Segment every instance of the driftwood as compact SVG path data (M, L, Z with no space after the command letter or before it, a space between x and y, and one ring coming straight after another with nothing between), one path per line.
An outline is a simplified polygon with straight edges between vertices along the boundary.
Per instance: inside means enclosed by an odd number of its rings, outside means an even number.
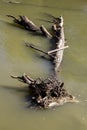
M55 55L53 52L51 56L53 57L53 62L55 67L54 68L55 74L56 74L58 70L60 65L63 58L63 53L64 49L61 49L66 47L64 47L65 45L65 38L64 34L63 21L63 17L61 16L58 18L56 18L52 16L53 18L52 33L51 35L43 25L40 27L37 26L30 20L25 16L20 16L19 15L20 19L15 18L14 16L8 15L6 16L13 18L13 21L18 24L22 26L26 29L30 31L32 31L43 35L49 38L50 39L54 39L52 38L56 39L56 47L54 53L55 51ZM48 54L49 55L50 55L49 51ZM37 49L38 51L40 50L38 49Z
M63 51L65 50L60 48L66 48L64 47L65 45L65 38L64 33L63 22L63 18L61 15L59 18L55 20L53 25L52 28L54 34L57 40L56 41L56 50L60 50L61 51L56 51L54 61L55 68L53 69L55 69L55 73L57 73L58 70L60 65L63 58Z
M44 35L49 38L52 38L52 36L43 25L40 27L41 32L42 30L43 35Z
M50 23L54 24L52 26L52 34L48 32L46 28L42 25L41 27L36 26L34 23L25 16L20 16L20 19L16 19L14 16L8 15L6 16L11 17L12 17L15 23L16 23L22 26L26 29L30 31L37 32L35 33L41 34L49 38L50 39L54 39L56 40L55 45L56 46L55 49L48 51L44 51L40 49L33 45L26 42L25 41L26 46L41 52L42 53L48 56L50 56L49 57L54 65L54 76L50 78L45 79L47 80L35 79L35 80L31 78L32 77L26 75L25 73L21 76L12 76L10 77L15 78L24 83L28 84L29 92L31 93L29 93L31 97L31 101L35 103L36 105L40 107L47 108L54 106L61 105L66 102L76 102L75 98L67 92L64 88L64 83L59 81L57 78L59 67L62 61L63 57L63 53L64 49L68 48L68 46L65 46L65 40L63 24L63 17L61 16L57 18L53 17L53 21Z
M36 32L36 31L40 31L40 29L30 20L25 16L21 16L20 14L19 18L21 19L14 18L16 17L9 15L6 16L13 18L13 21L18 24L22 26L27 30L28 30Z
M49 56L50 56L51 60L53 60L54 66L54 71L57 76L57 74L58 70L63 58L63 52L65 48L68 48L68 46L65 46L65 38L64 34L63 21L63 17L62 16L53 20L53 27L52 25L53 36L48 33L46 29L44 29L44 25L42 29L44 34L45 35L50 38L56 38L56 42L55 45L56 43L56 48L55 49L48 52L42 51L42 50L30 45L28 46L27 44L27 46L32 48L45 54Z
M67 92L64 88L64 83L62 82L58 82L58 81L55 77L49 78L45 80L37 79L34 80L25 74L22 74L24 75L20 77L18 76L12 76L10 77L15 78L22 82L26 83L27 84L28 84L30 94L29 92L29 94L31 97L31 102L38 106L43 108L47 108L55 106L61 105L66 102L70 102L74 101L74 97Z
M40 27L37 26L30 20L25 16L21 16L20 14L19 19L18 19L15 17L11 15L6 15L9 17L13 18L13 21L18 24L22 26L27 30L31 31L36 32L39 34L40 34L49 38L53 37L52 36L43 25Z

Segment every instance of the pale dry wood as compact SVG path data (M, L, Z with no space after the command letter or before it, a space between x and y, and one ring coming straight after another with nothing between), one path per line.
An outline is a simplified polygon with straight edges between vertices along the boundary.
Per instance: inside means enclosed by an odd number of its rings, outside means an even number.
M59 51L56 52L54 60L55 67L54 71L55 69L55 73L57 73L58 70L63 58L63 55L64 49L63 49L60 48L64 48L65 44L65 39L64 32L63 23L64 25L63 18L64 17L60 16L59 19L58 23L55 23L55 27L56 25L55 30L52 30L55 32L56 36L58 39L56 43L56 49L59 49L57 50L62 49Z
M40 28L43 34L44 35L49 38L52 38L52 36L43 25L40 27Z
M69 47L70 46L65 46L59 49L55 49L47 52L49 53L47 54L51 54L56 52L59 51L63 50Z

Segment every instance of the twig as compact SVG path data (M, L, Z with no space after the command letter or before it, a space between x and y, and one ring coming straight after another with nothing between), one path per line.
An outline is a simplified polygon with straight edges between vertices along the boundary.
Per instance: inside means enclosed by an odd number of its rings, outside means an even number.
M35 81L24 73L23 74L20 78L20 76L15 76L11 75L11 77L17 79L22 82L29 84L29 85Z
M49 56L51 55L49 54L47 54L49 53L44 51L40 49L39 49L32 44L30 44L26 42L25 43L26 46L36 50L41 52Z
M65 46L58 49L56 49L49 51L48 50L48 54L50 54L54 53L58 51L60 51L69 47L70 46Z
M18 22L18 19L15 17L11 15L6 15L6 16L14 19L14 22Z

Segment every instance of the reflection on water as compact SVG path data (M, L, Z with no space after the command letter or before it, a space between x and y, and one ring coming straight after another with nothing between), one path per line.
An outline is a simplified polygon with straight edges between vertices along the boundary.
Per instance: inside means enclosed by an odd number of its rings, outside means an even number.
M22 130L27 129L36 130L40 129L44 130L55 130L60 129L71 130L75 129L80 130L86 130L87 128L87 88L87 59L86 61L87 53L87 48L86 44L87 40L87 14L86 16L87 10L87 4L86 0L67 0L63 1L61 0L57 1L57 0L52 1L48 0L18 0L19 4L12 4L7 2L11 0L1 0L0 3L0 129L7 130ZM61 79L65 82L65 87L81 102L77 103L69 103L55 109L47 110L39 111L41 110L32 110L27 108L27 103L24 98L26 92L25 85L15 80L10 78L10 74L16 75L20 75L25 72L35 78L40 77L45 78L51 74L52 70L52 66L50 62L44 59L39 58L42 54L28 48L24 45L24 41L27 41L41 47L44 50L48 50L51 46L50 42L47 38L37 36L13 24L12 20L6 17L7 13L15 16L22 15L26 15L39 26L43 24L45 26L49 29L51 24L49 22L43 21L46 20L48 21L52 19L44 14L51 14L57 17L58 16L62 15L64 18L65 36L66 34L67 44L69 45L69 49L65 50L64 55L64 59L61 67L60 68ZM66 119L67 116L67 121Z

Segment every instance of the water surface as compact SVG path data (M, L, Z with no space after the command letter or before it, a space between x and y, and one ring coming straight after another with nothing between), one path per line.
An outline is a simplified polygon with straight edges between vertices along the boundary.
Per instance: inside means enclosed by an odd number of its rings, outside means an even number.
M58 130L56 129L65 130L74 130L72 129L81 130L86 130L87 128L87 77L87 44L87 35L86 37L87 31L87 0L52 0L54 1L46 0L19 0L20 4L12 4L7 2L10 0L0 0L0 129L5 130L29 130L27 129L36 130ZM69 45L69 49L66 49L64 53L64 59L60 68L61 80L65 81L65 86L67 90L71 93L76 96L76 98L81 102L77 103L69 103L59 107L54 110L53 109L49 110L39 111L41 110L31 110L27 108L27 103L25 100L25 85L15 80L10 78L10 74L18 75L22 75L24 72L35 78L40 77L45 78L50 75L52 71L52 67L53 67L49 61L40 58L41 53L35 52L35 51L25 47L24 41L28 41L36 45L36 46L40 46L43 50L49 50L51 45L48 39L43 37L33 35L29 32L23 29L18 27L13 24L12 20L5 16L8 14L14 15L14 16L18 17L18 15L26 15L39 26L42 24L48 28L50 28L51 24L47 22L44 22L44 20L50 20L50 17L47 17L46 13L51 14L55 16L60 16L61 14L64 18L65 35L67 40L67 44ZM44 19L42 20L39 19Z

